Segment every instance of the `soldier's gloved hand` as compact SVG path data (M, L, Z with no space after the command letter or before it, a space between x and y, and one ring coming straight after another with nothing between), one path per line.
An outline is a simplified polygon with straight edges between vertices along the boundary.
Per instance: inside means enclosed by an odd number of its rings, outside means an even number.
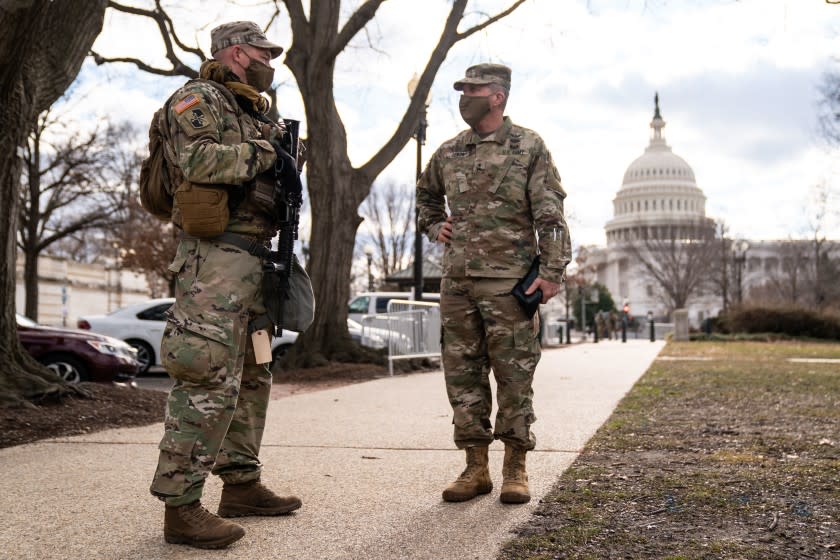
M263 123L261 127L261 134L262 138L268 141L273 144L281 138L286 132L284 128L280 126L273 123Z

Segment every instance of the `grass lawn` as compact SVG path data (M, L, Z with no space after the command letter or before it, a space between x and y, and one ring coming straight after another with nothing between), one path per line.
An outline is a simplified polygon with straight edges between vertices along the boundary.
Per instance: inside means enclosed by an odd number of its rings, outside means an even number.
M528 522L517 530L518 536L504 546L500 559L754 559L759 560L840 559L840 363L795 363L790 358L840 359L840 343L782 342L707 342L669 343L657 359L546 497Z

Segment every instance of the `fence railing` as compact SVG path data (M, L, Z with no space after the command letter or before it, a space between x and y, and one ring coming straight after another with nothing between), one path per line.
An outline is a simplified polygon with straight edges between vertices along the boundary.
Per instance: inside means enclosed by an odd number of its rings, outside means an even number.
M389 374L393 376L393 361L401 359L441 357L441 347L440 343L441 329L439 303L407 300L390 300L388 304L388 313L372 315L361 317L363 345L368 337L387 341L388 352Z

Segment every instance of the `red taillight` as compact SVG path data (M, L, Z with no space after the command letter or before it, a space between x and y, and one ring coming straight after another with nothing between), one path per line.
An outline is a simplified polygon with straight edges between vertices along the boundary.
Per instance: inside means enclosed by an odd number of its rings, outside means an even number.
M77 326L79 329L90 330L91 326L88 321L81 319L77 321Z

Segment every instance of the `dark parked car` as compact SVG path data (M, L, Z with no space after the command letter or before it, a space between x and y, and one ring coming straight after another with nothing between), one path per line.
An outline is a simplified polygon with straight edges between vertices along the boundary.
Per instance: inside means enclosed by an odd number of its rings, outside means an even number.
M16 314L18 336L22 346L36 359L69 383L88 381L125 383L133 381L139 370L139 364L136 358L136 350L124 342L110 337L77 330L43 326L23 316Z

